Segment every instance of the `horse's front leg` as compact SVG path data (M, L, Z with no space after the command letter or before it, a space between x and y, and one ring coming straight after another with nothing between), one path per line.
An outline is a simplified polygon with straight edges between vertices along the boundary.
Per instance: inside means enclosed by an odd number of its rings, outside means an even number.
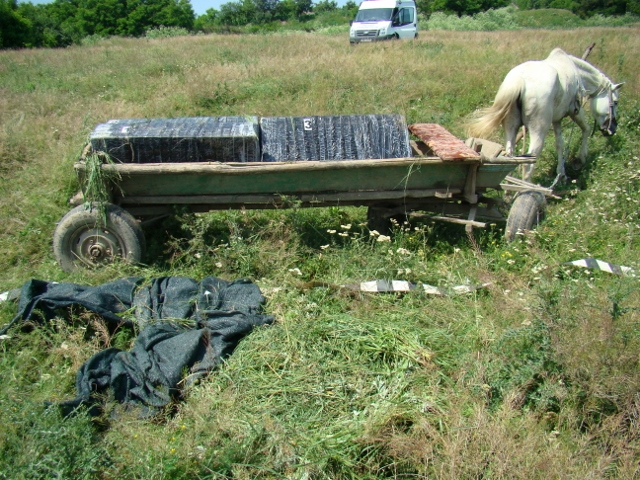
M554 181L551 186L552 189L559 182L563 182L566 178L565 168L564 149L564 142L562 134L562 128L561 121L553 122L553 126L555 139L555 144L558 158L557 173L556 179Z
M589 134L589 125L587 124L587 120L586 115L583 109L580 109L577 114L569 116L580 128L582 132L581 148L578 154L578 157L581 163L581 167L585 165L587 158L587 146Z

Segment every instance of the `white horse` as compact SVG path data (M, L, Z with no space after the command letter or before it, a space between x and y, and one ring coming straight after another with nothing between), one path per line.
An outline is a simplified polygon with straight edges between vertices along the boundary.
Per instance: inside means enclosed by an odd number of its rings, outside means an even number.
M523 125L529 132L529 143L528 156L538 156L543 147L545 136L553 125L558 160L557 175L553 185L566 178L561 123L562 119L568 116L582 129L582 143L578 156L582 166L586 163L589 131L583 105L590 100L590 110L601 132L606 136L614 135L617 127L616 114L620 84L614 84L601 72L587 62L572 56L557 48L543 61L529 61L515 67L508 73L500 87L492 106L481 111L479 116L469 125L470 135L487 139L499 125L503 125L506 137L505 153L512 157L518 129ZM530 164L523 178L530 180L535 165Z

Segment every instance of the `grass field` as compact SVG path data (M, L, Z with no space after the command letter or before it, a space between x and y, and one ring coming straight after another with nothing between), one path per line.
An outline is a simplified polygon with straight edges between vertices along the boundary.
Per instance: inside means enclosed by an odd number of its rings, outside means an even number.
M0 344L0 478L277 478L302 479L431 478L634 478L640 476L640 298L637 279L569 267L564 262L591 257L640 270L638 203L640 199L640 58L640 29L635 27L495 32L422 31L417 41L350 46L347 37L304 33L101 40L92 45L55 50L0 51L0 292L16 288L31 278L95 285L126 276L251 277L264 291L276 323L252 332L225 363L162 416L151 421L126 412L94 420L81 415L64 420L43 402L74 398L75 371L90 355L108 346L128 349L134 333L105 331L99 319L78 311L30 331L13 328ZM549 202L544 223L522 241L505 244L501 224L467 237L462 227L429 223L397 227L388 243L370 239L364 208L291 209L275 211L228 211L196 216L185 212L145 230L149 249L142 266L117 265L95 271L63 272L54 261L50 245L56 222L68 211L67 199L79 188L72 167L95 125L113 118L245 115L405 114L408 122L436 122L464 139L464 122L475 109L489 105L507 70L528 59L542 59L557 45L579 57L590 43L597 42L589 60L616 82L627 82L621 91L618 135L609 139L594 135L589 141L589 163L561 191L562 199ZM332 287L304 287L305 282L345 284L375 279L402 279L447 287L467 282L491 284L469 296L351 295ZM556 174L552 135L538 162L536 180L548 185ZM15 304L0 304L0 326L15 315ZM566 122L565 137L576 155L579 137Z

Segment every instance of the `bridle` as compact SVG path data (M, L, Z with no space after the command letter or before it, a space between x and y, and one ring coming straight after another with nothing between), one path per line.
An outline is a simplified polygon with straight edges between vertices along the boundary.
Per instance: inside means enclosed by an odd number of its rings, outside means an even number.
M611 131L612 123L615 119L614 112L615 103L613 99L613 91L610 85L608 91L608 103L609 101L608 110L608 120L606 126L607 131L611 136L615 133Z
M611 130L615 119L614 112L615 102L613 98L613 90L611 85L609 85L607 90L608 106L608 115L606 123L600 127L600 130L604 130L610 135L615 134ZM598 128L597 121L598 120L594 119L594 127L591 135L593 136Z

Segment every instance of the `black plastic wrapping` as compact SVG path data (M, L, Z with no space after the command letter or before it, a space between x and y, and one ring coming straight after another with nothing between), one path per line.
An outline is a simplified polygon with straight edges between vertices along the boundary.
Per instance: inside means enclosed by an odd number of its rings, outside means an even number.
M264 117L260 119L262 157L262 161L337 160L403 158L411 156L411 151L408 130L404 116L395 114L379 115L364 115L292 117Z
M193 162L249 162L260 161L260 147L257 117L188 117L169 119L128 119L110 120L106 123L98 125L91 134L90 141L93 150L107 152L114 161L126 163L170 163Z

